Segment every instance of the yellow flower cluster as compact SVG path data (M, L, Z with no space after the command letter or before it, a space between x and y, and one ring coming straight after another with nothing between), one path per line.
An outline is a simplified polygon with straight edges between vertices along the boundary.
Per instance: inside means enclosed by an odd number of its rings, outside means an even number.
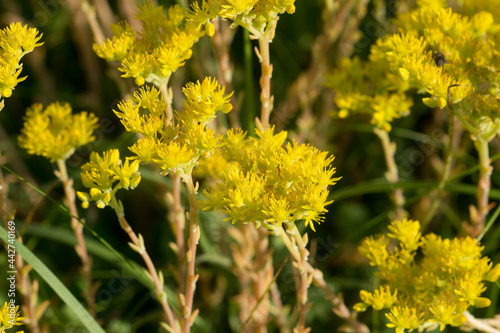
M22 320L26 319L26 317L20 317L21 313L18 312L19 306L9 307L9 305L6 301L0 309L0 333L5 333L5 330L8 329L15 327L13 326L18 326L23 325ZM25 331L18 331L18 333L22 333Z
M457 105L456 115L473 135L482 135L488 142L500 127L499 113L500 103L498 96L500 89L500 79L496 73L500 70L499 54L500 50L500 25L498 21L498 9L481 1L486 7L482 7L474 1L464 1L456 13L443 2L419 1L419 6L416 10L400 15L396 21L401 33L389 36L378 41L372 49L371 59L386 60L392 73L400 77L403 84L430 95L422 100L429 107L444 107L450 102ZM494 123L494 130L486 133L479 129L485 123Z
M388 132L391 130L391 122L395 119L408 115L413 102L406 96L404 92L408 87L404 85L398 77L390 72L386 61L381 61L374 59L368 62L363 62L357 57L352 59L346 58L341 59L338 69L333 71L327 75L326 82L326 86L333 88L335 92L335 100L338 110L338 117L343 118L348 116L352 113L359 113L371 115L371 123L379 128Z
M355 311L365 311L370 305L376 310L387 309L391 311L386 316L389 320L387 326L396 328L396 332L402 332L406 329L412 330L430 324L439 325L442 331L446 325L459 326L465 323L466 319L463 313L470 306L479 308L490 306L490 300L479 295L486 289L483 281L496 282L500 276L500 263L493 267L489 259L480 255L483 247L470 237L462 238L444 239L432 233L421 237L419 221L404 219L391 222L387 236L382 235L367 237L359 247L360 253L368 259L371 265L377 267L382 284L375 292L361 291L360 296L362 302L355 305ZM393 250L388 250L389 238L394 240L398 243ZM416 260L415 256L418 250L422 252L422 259Z
M105 152L100 156L97 152L92 152L90 156L89 162L82 166L82 171L81 176L83 185L90 189L89 193L81 192L76 192L82 203L82 208L88 208L91 201L95 201L98 208L103 208L108 205L112 201L117 190L122 189L134 189L139 184L141 177L138 171L140 163L127 157L124 164L120 158L119 152L116 148Z
M41 155L47 158L52 162L59 160L64 160L71 156L76 148L91 142L96 138L92 134L97 125L97 119L92 113L82 112L73 116L71 106L67 103L61 103L57 102L51 104L44 109L41 104L35 104L28 108L24 120L24 126L21 130L21 134L18 141L20 146L28 151L29 154Z
M259 38L267 34L269 31L274 29L275 24L268 24L277 20L279 14L287 13L292 14L295 12L294 0L202 0L201 5L197 2L192 3L192 9L188 16L188 20L194 23L199 30L204 25L209 36L212 36L214 32L214 25L210 22L218 17L233 20L233 27L237 26L241 26L252 33L255 38Z
M166 122L165 109L165 102L161 99L160 92L155 88L143 87L128 100L121 102L118 106L119 111L114 111L128 131L141 133L143 137L136 142L129 150L136 154L134 158L145 164L153 162L159 165L165 175L171 172L181 175L189 175L196 164L201 155L209 155L216 149L218 139L213 131L206 128L207 124L216 117L216 112L221 111L227 114L232 108L229 100L232 94L224 95L225 91L215 79L205 78L203 82L189 83L183 88L186 99L183 105L183 109L177 117L177 124Z
M134 77L137 85L142 85L146 82L152 83L158 87L165 85L171 74L184 65L185 61L191 57L192 53L191 48L201 35L199 31L191 24L185 24L185 11L176 4L165 11L162 6L158 6L154 1L149 0L141 3L138 7L137 19L141 21L142 31L137 34L129 24L125 21L112 25L113 38L100 45L96 44L93 45L94 50L98 56L109 61L120 61L122 66L118 69L123 72L123 77Z
M483 135L487 140L496 133L500 124L499 115L500 101L497 97L500 92L500 78L496 74L500 68L499 58L500 48L500 25L495 20L498 9L484 1L480 1L485 7L473 1L465 1L457 8L463 12L453 12L451 8L446 7L446 1L417 1L418 6L415 10L399 15L395 21L400 33L387 36L378 40L372 48L367 62L361 62L358 58L342 60L338 70L333 71L327 78L327 85L335 89L339 117L344 117L353 112L367 113L372 115L371 123L388 132L392 120L406 114L412 103L405 97L404 92L411 88L429 95L422 100L426 106L443 108L450 102L458 105L457 116L471 133ZM489 121L495 124L493 131L484 133L478 128Z
M336 169L331 166L334 157L306 144L298 144L294 141L282 147L287 137L287 132L274 133L274 127L265 131L257 130L257 137L247 137L245 132L238 130L229 130L226 137L221 142L221 152L226 161L231 162L223 172L222 182L204 190L204 199L199 203L204 211L219 210L227 214L232 222L254 223L272 229L285 223L291 224L299 220L304 220L306 225L315 230L314 223L320 223L326 210L325 206L333 201L327 201L328 193L328 186L335 184L339 178L333 178Z
M0 111L3 107L3 98L7 98L12 95L12 91L19 82L23 81L26 77L18 78L22 70L22 65L20 61L23 56L33 51L34 48L42 45L44 43L36 43L41 39L42 35L34 28L28 28L27 24L23 27L21 23L12 23L0 31Z

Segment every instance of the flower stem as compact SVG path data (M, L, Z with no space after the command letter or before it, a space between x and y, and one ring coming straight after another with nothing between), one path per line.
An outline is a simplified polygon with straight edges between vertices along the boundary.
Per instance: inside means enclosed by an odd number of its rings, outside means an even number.
M500 333L500 330L492 326L485 320L475 318L469 311L465 311L463 314L467 319L467 324L476 329L479 331L489 333Z
M172 97L170 93L168 88L168 84L170 77L170 76L164 79L158 87L159 87L161 94L166 104L166 108L165 112L166 118L165 122L167 126L173 121L173 120Z
M446 183L449 179L451 174L451 170L453 162L454 141L459 141L454 139L455 135L455 123L456 119L454 116L454 112L453 107L451 101L449 102L450 109L448 113L448 141L445 147L445 165L443 173L437 189L432 197L432 205L424 219L421 224L421 229L424 230L431 221L438 209L441 203L441 196L444 190Z
M399 179L399 175L397 166L395 162L394 156L396 149L395 143L390 141L389 136L387 132L376 127L373 130L380 140L381 141L385 159L388 170L385 175L386 179L392 184L398 183ZM396 187L393 191L391 198L396 208L395 213L397 219L402 219L406 214L404 207L405 202L405 198L402 189Z
M489 157L489 152L488 141L480 136L477 139L474 143L479 156L479 180L476 193L477 199L477 216L472 219L473 225L473 236L479 235L484 227L486 216L489 210L489 193L491 186L491 176L492 170L491 161Z
M297 302L299 309L299 318L296 326L294 331L299 332L307 332L308 330L305 325L307 307L308 293L308 289L310 284L308 272L306 268L306 264L308 259L309 253L306 247L308 241L307 234L305 234L305 239L301 237L300 233L295 224L292 224L290 229L288 230L292 235L297 245L300 256L299 260L295 265L300 275L300 283L299 287L297 291Z
M182 331L186 333L190 332L190 328L198 313L198 310L192 312L194 294L196 287L196 283L199 277L195 272L195 262L197 246L200 236L200 230L197 218L197 206L196 197L197 187L195 187L191 174L183 176L183 180L186 184L188 192L190 208L189 221L190 223L189 230L188 249L186 257L187 261L187 269L185 294L181 296L181 299L184 307L183 314L184 319L182 323Z
M333 304L333 312L342 318L346 320L357 333L365 333L369 331L366 326L358 322L354 315L349 311L342 298L331 291L326 282L321 271L312 267L308 261L304 261L303 264L308 274L312 275L312 282L324 291L328 300ZM282 240L295 262L300 262L301 256L299 249L295 247L287 233L282 227L277 227L274 232ZM293 225L289 227L291 231L297 228Z
M171 174L173 183L173 187L172 191L173 195L173 211L174 215L173 220L173 225L172 225L175 235L177 251L178 266L179 272L179 290L184 290L184 284L185 268L184 264L185 256L185 242L184 238L185 222L184 208L181 203L181 178L176 174Z
M85 242L83 231L83 224L77 219L78 213L75 202L75 192L73 186L73 180L69 178L67 171L66 165L64 160L60 159L57 160L58 170L56 174L62 183L66 199L65 202L71 215L71 227L77 239L77 245L75 246L75 250L81 261L82 265L82 272L87 285L87 289L85 293L85 296L89 312L94 318L96 317L95 304L95 298L94 296L96 289L93 284L92 273L92 258L89 256Z
M273 67L270 62L270 56L269 47L270 43L274 37L275 30L277 25L278 17L277 17L268 23L264 34L260 34L258 38L259 48L256 52L259 58L261 65L261 76L260 80L261 92L260 98L261 102L261 115L260 119L263 129L268 129L270 115L273 108L274 97L271 94L271 82Z
M158 300L162 306L168 322L172 331L178 333L177 328L173 313L167 301L167 297L164 291L154 264L144 246L125 218L123 210L113 194L111 198L111 204L117 216L121 227L127 234L135 247L142 249L139 253L143 259L146 265L155 288Z
M227 27L223 25L221 19L217 19L213 21L215 31L212 40L213 41L214 49L217 60L219 71L218 79L221 85L225 87L226 91L233 91L232 83L233 71L230 61L228 47L231 43L226 36L225 31ZM232 111L228 113L230 124L232 128L237 128L241 127L239 119L238 109L234 107ZM231 104L234 106L236 105L234 93L231 97Z

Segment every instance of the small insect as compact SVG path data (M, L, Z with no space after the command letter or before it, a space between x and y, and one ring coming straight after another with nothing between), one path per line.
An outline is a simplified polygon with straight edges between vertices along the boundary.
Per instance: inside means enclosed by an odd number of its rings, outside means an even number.
M435 52L434 57L433 57L435 62L438 67L442 67L446 62L446 58L444 54L440 51L439 50Z

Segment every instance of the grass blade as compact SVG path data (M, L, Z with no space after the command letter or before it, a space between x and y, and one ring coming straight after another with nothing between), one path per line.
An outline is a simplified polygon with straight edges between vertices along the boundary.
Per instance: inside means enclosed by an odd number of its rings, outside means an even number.
M23 258L40 276L54 291L69 308L74 312L76 316L87 330L92 333L106 333L90 314L64 285L51 271L47 266L26 247L16 240L14 245L16 250ZM6 229L2 226L0 228L0 237L7 245L8 239L8 234Z

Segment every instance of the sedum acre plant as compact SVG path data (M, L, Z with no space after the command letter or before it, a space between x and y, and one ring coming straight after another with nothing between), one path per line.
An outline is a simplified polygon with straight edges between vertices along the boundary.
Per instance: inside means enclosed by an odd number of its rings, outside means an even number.
M118 149L106 152L101 157L93 152L90 158L90 162L83 166L82 179L84 186L91 188L89 193L77 192L84 208L88 208L90 201L96 201L98 208L110 206L114 209L122 228L132 240L131 247L142 256L148 268L150 277L154 285L157 297L163 307L168 323L162 323L163 327L172 332L176 332L180 329L188 333L198 313L193 310L193 297L198 276L195 272L195 260L197 244L201 235L197 218L197 207L196 196L198 185L193 182L192 171L201 155L208 156L216 149L218 138L214 132L205 126L214 119L217 111L229 112L232 108L229 102L230 95L224 96L224 91L214 79L207 78L201 83L188 83L183 90L186 97L183 110L179 115L176 123L169 121L165 113L166 105L158 90L153 87L142 88L126 101L122 101L115 112L127 131L141 134L142 138L129 148L136 156L126 159L125 163L120 162ZM126 220L122 203L115 196L117 190L123 188L134 188L140 183L139 163L147 164L154 163L162 170L162 176L170 173L178 175L186 184L189 196L190 210L188 218L190 222L190 233L188 242L186 286L185 293L181 295L184 309L181 316L176 319L167 301L167 297L163 289L164 279L162 273L158 273L146 251L142 234L136 235Z
M77 96L58 86L48 95L34 95L51 85L50 72L37 70L65 37L53 36L33 67L35 80L45 80L28 92L7 100L7 109L14 109L30 96L17 144L31 155L41 155L54 165L54 173L62 184L64 212L71 220L72 235L60 215L43 204L54 186L39 182L45 196L37 201L24 193L0 172L0 235L7 251L0 261L8 265L8 300L0 310L0 333L25 323L30 332L167 332L172 333L207 332L306 333L329 330L360 333L444 330L447 326L497 333L500 329L498 317L479 319L484 313L472 310L488 308L486 318L498 311L498 284L500 264L495 264L500 230L495 224L500 208L489 214L500 194L492 188L499 183L493 173L495 158L488 151L498 145L498 41L500 10L495 2L469 0L456 2L417 0L414 8L384 6L392 2L347 0L343 1L245 0L180 0L170 6L151 1L122 0L112 6L107 0L95 1L67 1L50 17L59 23L59 9L77 37L78 50L91 93ZM43 44L39 30L14 22L0 31L0 109L21 80L21 58ZM434 170L424 165L403 184L399 175L400 152L392 138L408 148L407 137L424 137L419 124L429 122L434 130L449 130L433 147L444 145L443 155L437 148L424 151ZM380 155L367 139L358 139L347 125L355 114L365 115L382 146ZM2 162L39 175L43 169L23 161L2 135ZM66 164L72 154L86 155L84 147L95 149L79 169L83 189L76 191ZM105 207L113 209L121 229L127 234L129 249L123 250L116 224L105 223ZM32 100L59 99L60 95L92 112L73 113L69 103L32 104ZM94 114L122 123L110 137ZM374 39L371 48L347 54L361 45L359 30ZM385 169L385 182L362 183L365 174L375 174ZM381 36L368 29L373 22L397 33ZM384 311L387 328L380 327L377 312L370 318L364 313L369 309ZM62 247L74 245L78 260L59 255ZM461 212L465 194L475 196L477 204ZM318 32L309 15L322 12L322 31ZM260 74L252 73L252 42L260 65ZM252 119L253 98L261 102L261 117ZM372 273L368 266L376 269L374 291L365 290ZM117 85L120 97L108 87L106 73ZM385 230L386 216L391 217L387 235L376 234L374 229ZM74 200L77 196L86 214L82 219ZM9 118L2 112L2 126L10 130ZM322 73L330 60L337 61L323 78ZM301 107L301 115L289 114L294 104ZM243 37L243 62L236 38ZM389 209L384 210L385 194L390 193ZM116 8L126 20L113 20ZM63 31L49 22L46 31ZM407 217L426 215L422 223ZM308 58L319 60L306 70ZM260 83L260 98L251 90ZM294 102L282 99L299 92ZM290 86L285 81L296 76L300 78ZM477 151L467 156L469 142ZM33 270L38 274L32 283L28 274ZM281 111L269 118L276 104ZM461 138L464 128L472 141ZM138 253L143 264L133 263ZM318 89L322 80L328 89ZM470 223L461 223L466 214ZM97 66L110 66L110 72Z

